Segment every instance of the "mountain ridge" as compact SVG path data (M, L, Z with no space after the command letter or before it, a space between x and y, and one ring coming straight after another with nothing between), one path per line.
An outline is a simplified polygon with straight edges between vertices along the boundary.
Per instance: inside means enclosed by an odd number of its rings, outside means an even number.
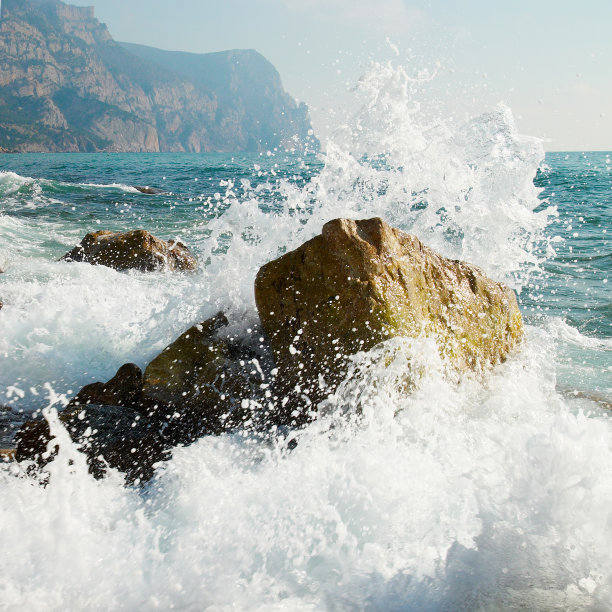
M56 0L2 0L0 19L0 149L23 151L206 151L233 152L277 149L298 151L317 150L319 141L313 135L306 105L299 104L284 90L278 73L271 63L254 50L235 50L204 54L170 51L115 41L105 25L95 19L93 7L75 7Z

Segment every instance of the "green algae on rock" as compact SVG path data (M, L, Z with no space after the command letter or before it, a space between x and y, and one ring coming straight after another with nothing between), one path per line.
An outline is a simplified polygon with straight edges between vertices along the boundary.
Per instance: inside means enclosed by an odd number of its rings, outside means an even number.
M504 360L523 335L522 319L514 292L505 285L487 278L477 266L443 257L424 245L418 238L390 226L379 218L364 220L336 219L325 224L322 233L296 249L265 265L258 272L255 284L255 297L262 325L268 336L285 390L304 395L313 403L325 398L340 381L345 371L348 356L362 350L367 351L382 341L395 336L431 336L436 339L440 352L458 371L477 370Z

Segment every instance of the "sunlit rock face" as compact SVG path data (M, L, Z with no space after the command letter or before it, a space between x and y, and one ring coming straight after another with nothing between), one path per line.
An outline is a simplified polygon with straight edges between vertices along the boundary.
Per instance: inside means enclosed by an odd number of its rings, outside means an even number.
M86 262L96 265L102 265L119 270L137 269L141 271L170 270L193 270L197 268L197 260L183 243L175 241L164 241L143 230L135 230L128 232L112 232L105 229L85 235L82 242L61 258L68 261Z
M380 342L395 336L431 336L436 339L440 352L457 371L478 370L503 360L522 337L523 326L515 295L509 288L486 277L479 268L464 262L446 259L427 247L417 238L392 227L379 218L364 220L335 219L324 225L322 233L295 250L263 266L258 273L255 286L255 297L262 324L269 338L286 392L307 396L313 403L325 397L341 379L346 369L347 357L361 350L369 350Z

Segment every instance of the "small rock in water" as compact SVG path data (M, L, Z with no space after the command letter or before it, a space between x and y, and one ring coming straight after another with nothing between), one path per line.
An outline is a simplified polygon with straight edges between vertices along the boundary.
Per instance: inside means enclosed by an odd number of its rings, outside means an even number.
M459 371L480 369L504 359L523 335L522 320L514 292L507 287L486 277L479 268L461 261L450 260L434 252L413 236L392 227L379 218L364 220L336 219L325 224L322 233L295 250L263 266L258 272L255 284L255 297L262 325L268 336L285 393L289 396L300 396L315 405L333 391L346 372L347 357L359 351L367 351L379 343L394 336L417 337L424 334L436 338L441 354Z
M174 241L164 241L143 230L135 230L123 233L101 230L86 235L79 245L61 258L62 260L84 262L111 267L117 270L135 269L142 271L152 271L165 269L172 270L195 270L197 266L197 261L190 251L183 243Z
M136 190L140 192L140 193L153 195L154 194L163 193L163 190L157 188L146 186L133 186Z

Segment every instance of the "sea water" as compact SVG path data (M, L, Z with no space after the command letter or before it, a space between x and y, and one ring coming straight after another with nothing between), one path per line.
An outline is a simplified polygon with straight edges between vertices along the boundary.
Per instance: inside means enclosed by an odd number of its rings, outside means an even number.
M5 404L2 446L10 445L13 423L43 409L61 446L45 487L16 463L0 464L0 608L38 610L178 609L187 610L606 610L612 608L612 424L608 416L612 394L612 306L608 281L612 260L612 163L610 153L544 153L540 141L518 133L510 109L501 106L462 122L433 114L419 104L419 89L403 70L380 64L359 82L364 109L334 133L323 156L302 156L276 151L259 154L37 154L1 156L0 169L0 404ZM516 290L526 324L526 339L518 351L483 379L449 380L431 340L394 339L354 358L348 375L315 423L266 443L246 433L204 438L188 447L177 448L148 485L128 488L117 471L96 482L54 412L86 383L108 379L128 360L143 366L188 327L223 309L239 333L246 334L256 320L252 282L261 265L315 235L330 218L374 216L412 233L444 255L469 261ZM196 273L130 272L58 260L89 231L145 228L163 239L180 239L194 251L201 265ZM422 375L409 395L400 382L409 361ZM137 191L143 185L157 189L153 195Z

